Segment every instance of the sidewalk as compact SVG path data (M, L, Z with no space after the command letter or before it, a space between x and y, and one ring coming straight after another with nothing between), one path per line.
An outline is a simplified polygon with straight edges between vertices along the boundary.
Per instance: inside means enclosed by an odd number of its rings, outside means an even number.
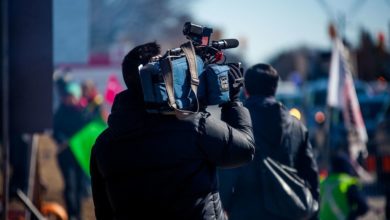
M368 200L370 207L376 208L382 210L382 212L380 213L376 213L372 211L370 211L363 217L359 218L359 220L385 220L384 206L385 204L385 198L381 196L377 196L379 197L369 197Z

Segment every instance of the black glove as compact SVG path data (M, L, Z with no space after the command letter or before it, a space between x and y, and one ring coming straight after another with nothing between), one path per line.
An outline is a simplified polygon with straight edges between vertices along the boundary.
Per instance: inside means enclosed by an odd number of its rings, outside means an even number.
M239 63L228 63L230 64L226 64L230 67L228 75L229 77L229 91L230 101L233 102L238 102L241 89L241 88L243 85L244 80L243 73L244 72Z

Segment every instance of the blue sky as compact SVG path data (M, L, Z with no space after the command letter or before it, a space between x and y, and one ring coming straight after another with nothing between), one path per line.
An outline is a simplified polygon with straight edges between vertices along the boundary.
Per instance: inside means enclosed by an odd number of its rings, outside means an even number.
M321 48L330 48L330 41L327 32L327 27L330 20L330 15L322 8L319 0L243 0L236 1L230 0L199 0L194 2L191 8L192 13L195 18L193 22L209 26L215 29L219 28L223 30L223 38L237 38L241 40L240 43L245 39L247 45L235 50L235 51L243 54L248 60L250 65L259 62L263 62L272 56L283 50L303 45L313 46ZM355 45L357 44L361 27L365 28L376 38L377 33L381 31L385 33L388 49L390 30L390 0L323 0L329 7L335 15L345 14L346 20L345 36ZM357 10L351 9L356 1L359 6Z

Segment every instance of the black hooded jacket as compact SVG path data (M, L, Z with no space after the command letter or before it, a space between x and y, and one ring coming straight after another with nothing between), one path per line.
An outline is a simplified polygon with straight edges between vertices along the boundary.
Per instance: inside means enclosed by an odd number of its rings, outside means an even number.
M310 144L307 129L295 118L289 114L282 104L276 101L273 97L252 96L246 101L245 105L249 110L251 115L256 146L256 155L254 160L245 166L236 169L220 171L220 190L222 201L229 215L231 220L242 219L248 220L255 219L283 219L268 212L265 208L264 204L268 199L263 197L260 170L260 154L266 151L268 156L284 164L297 169L299 176L309 183L313 197L318 201L319 197L319 185L318 170L312 148ZM270 149L260 143L267 143Z
M149 114L145 112L142 103L129 89L116 96L109 120L109 127L98 138L92 150L90 169L92 181L92 187L96 218L103 219L225 219L219 196L216 172L216 167L236 167L251 161L254 155L254 143L250 118L248 110L244 107L239 106L222 108L222 120L214 118L207 112L197 113L183 120L179 120L173 115Z

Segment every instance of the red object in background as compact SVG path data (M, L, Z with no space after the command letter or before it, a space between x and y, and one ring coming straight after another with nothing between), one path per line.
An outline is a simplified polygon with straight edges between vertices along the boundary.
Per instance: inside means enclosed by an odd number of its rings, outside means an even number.
M110 61L109 57L107 53L91 53L89 59L88 64L91 65L109 65L111 64Z
M385 43L385 36L383 32L379 32L378 35L378 43L381 43L379 44L384 43Z
M328 27L328 33L329 35L332 40L336 38L337 36L337 31L335 25L332 23L330 23Z
M390 173L390 156L382 156L382 171L385 173Z
M366 159L365 163L365 167L368 172L375 172L376 170L376 157L373 155L369 155Z
M8 220L25 220L25 213L26 215L25 211L21 210L9 210L8 213Z
M385 52L386 45L385 44L385 36L383 32L379 32L377 37L378 39L378 45L379 49L383 52Z
M315 115L315 121L319 124L321 124L325 122L325 114L323 112L319 111L320 112L316 112Z
M377 169L377 159L379 160L379 164L378 165L382 167L380 167L381 172L388 173L390 173L390 156L386 155L375 157L374 155L370 155L366 158L365 163L365 167L368 172L375 172Z
M117 75L111 74L109 77L105 93L105 101L110 105L112 105L114 101L116 94L117 94L123 90L123 88L116 76Z
M319 172L319 176L321 181L325 179L328 175L328 170L324 169L321 169Z
M383 83L386 83L387 82L385 78L382 76L381 76L377 78L377 80Z

